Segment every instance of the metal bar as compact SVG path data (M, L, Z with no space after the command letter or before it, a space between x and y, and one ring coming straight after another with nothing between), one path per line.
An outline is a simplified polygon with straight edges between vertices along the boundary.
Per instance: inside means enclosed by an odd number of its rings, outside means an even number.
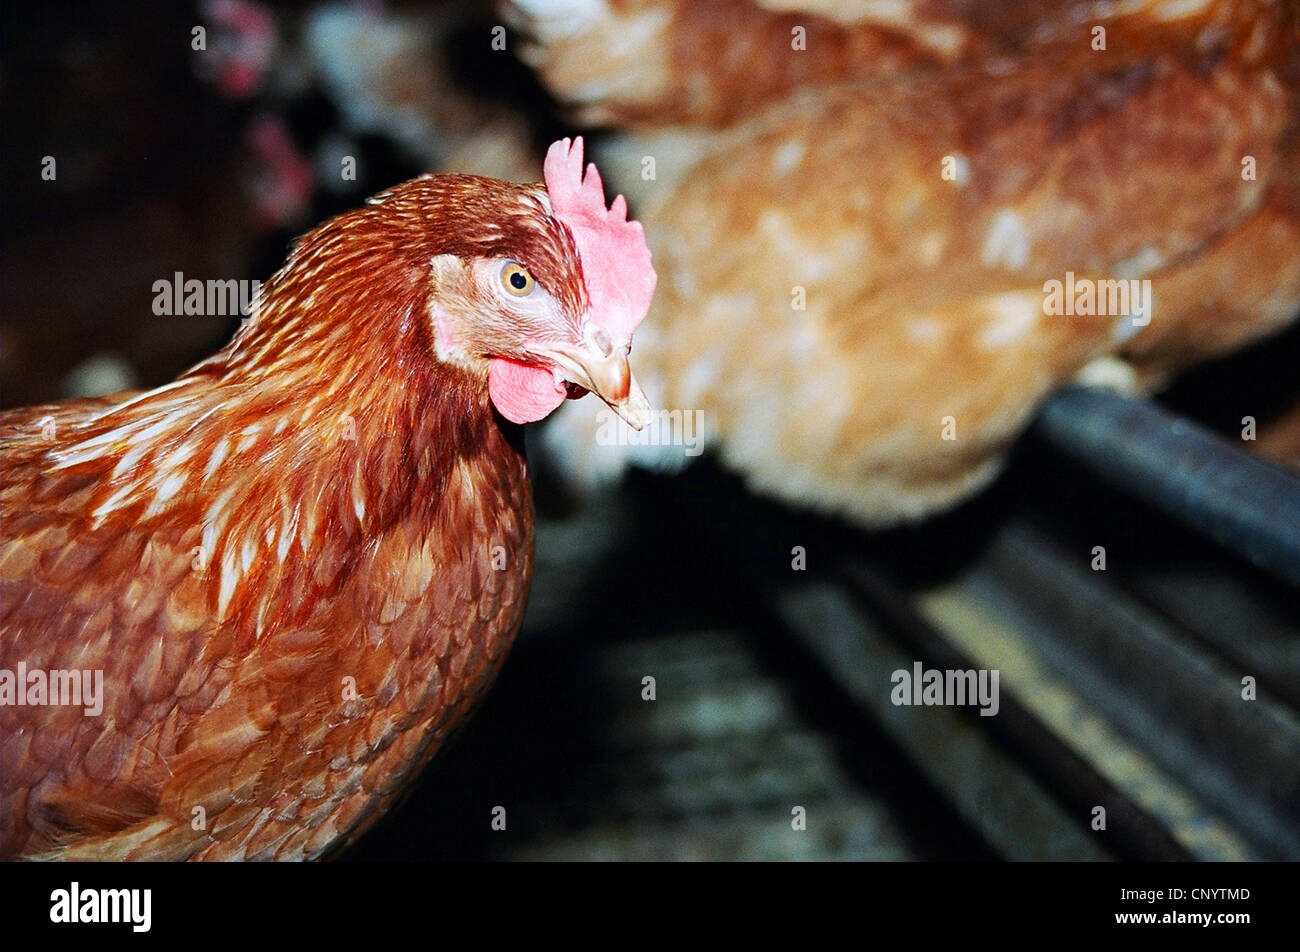
M993 736L1077 816L1084 819L1095 804L1106 805L1110 833L1106 842L1124 859L1139 861L1190 861L1196 858L1157 820L1147 813L1085 759L1077 754L1014 697L1003 690L998 714L982 726ZM919 658L935 668L972 669L978 665L913 608L906 596L877 571L860 564L848 564L841 569L850 590L865 607L876 613Z
M935 707L922 712L892 704L890 672L913 665L918 657L874 611L865 611L838 578L766 593L766 600L754 602L765 614L755 634L776 648L783 663L792 672L816 670L809 684L822 682L804 702L819 708L828 703L835 711L835 737L855 770L867 772L864 781L902 815L910 836L923 835L942 859L982 852L1007 860L1096 862L1120 857L1112 842L1089 831L1039 778L960 707ZM890 765L895 749L909 764L902 772ZM886 753L878 760L868 752L872 746ZM954 821L960 825L957 837L951 832Z
M1260 858L1297 859L1300 853L1300 765L1291 752L1300 750L1300 719L1273 695L1274 673L1244 658L1240 666L1132 598L1114 581L1119 573L1090 571L1087 561L1022 520L1012 520L999 531L967 578L984 591L998 592L989 603L994 609L1013 602L1014 625L1044 667L1070 679L1075 692L1087 699L1113 726L1232 827ZM1260 690L1256 701L1240 702L1240 674L1256 675ZM1186 822L1166 818L1175 830L1188 828ZM1249 641L1252 633L1243 629L1237 637Z
M1169 412L1150 401L1134 399L1099 388L1073 387L1057 392L1044 404L1034 429L1059 451L1080 462L1108 482L1195 527L1256 565L1300 586L1300 478L1278 466L1243 452L1198 424Z

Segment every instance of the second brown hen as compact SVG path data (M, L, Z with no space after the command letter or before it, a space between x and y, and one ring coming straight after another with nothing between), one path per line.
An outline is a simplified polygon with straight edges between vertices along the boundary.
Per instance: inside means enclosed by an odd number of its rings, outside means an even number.
M530 56L584 116L632 124L607 146L608 165L635 196L653 237L663 283L655 326L638 343L638 366L660 405L700 414L722 459L762 491L876 526L918 518L959 501L992 479L1044 395L1081 372L1104 371L1130 390L1155 388L1183 367L1284 326L1300 307L1300 158L1295 5L1247 0L1216 0L1199 4L1071 5L1033 25L1023 16L999 28L1006 3L960 19L956 4L911 3L915 16L894 40L935 35L925 24L941 13L961 38L950 56L826 76L786 67L793 58L825 55L809 16L773 27L773 12L742 2L707 9L731 11L730 36L747 51L753 79L765 103L731 123L718 92L682 125L679 112L589 75L596 59L575 53L615 17L634 17L659 46L683 16L681 3L587 4L566 32L556 20ZM630 457L657 466L682 462L682 440L669 433L645 446L603 446L593 409L574 406L558 416L546 437L578 481L590 483L618 473ZM1049 289L1122 282L1136 294L1130 305L1052 308ZM710 60L698 55L673 76L706 87ZM743 79L732 57L718 55L715 79L723 91ZM791 49L790 22L809 23L806 50ZM545 27L543 0L517 4ZM858 21L834 30L881 31L880 22ZM583 84L565 81L585 68Z

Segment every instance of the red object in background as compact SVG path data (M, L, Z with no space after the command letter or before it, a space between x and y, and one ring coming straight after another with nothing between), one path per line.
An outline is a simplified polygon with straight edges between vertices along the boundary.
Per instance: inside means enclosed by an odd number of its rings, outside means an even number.
M210 80L221 94L232 99L246 99L258 93L272 64L278 40L275 20L263 5L245 0L204 0L199 9L211 32L206 50L197 52L200 75Z
M253 119L245 133L245 143L255 163L250 185L252 225L259 230L265 231L292 226L309 210L316 183L312 166L298 148L284 122L274 115L264 115Z

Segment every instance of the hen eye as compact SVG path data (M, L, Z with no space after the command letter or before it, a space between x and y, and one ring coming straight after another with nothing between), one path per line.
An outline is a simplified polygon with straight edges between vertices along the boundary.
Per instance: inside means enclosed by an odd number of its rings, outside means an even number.
M501 272L501 281L504 288L513 296L522 297L528 295L535 286L535 281L531 274L522 265L512 261L505 264Z

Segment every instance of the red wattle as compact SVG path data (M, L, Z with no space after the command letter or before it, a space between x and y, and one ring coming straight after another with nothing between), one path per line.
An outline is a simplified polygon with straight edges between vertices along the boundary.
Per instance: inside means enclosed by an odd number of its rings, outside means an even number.
M527 423L542 419L555 410L566 398L566 387L557 381L551 371L505 358L492 358L489 370L489 395L494 406L507 419L516 423Z

